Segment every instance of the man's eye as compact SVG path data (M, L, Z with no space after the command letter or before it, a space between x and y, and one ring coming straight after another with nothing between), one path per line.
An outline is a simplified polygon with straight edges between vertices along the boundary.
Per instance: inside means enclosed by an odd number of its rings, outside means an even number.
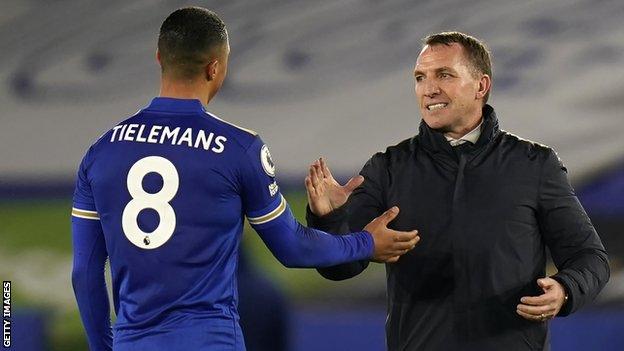
M442 78L447 78L451 77L450 74L446 73L441 73L440 76Z
M423 80L423 77L421 76L416 76L415 78L416 82L419 82Z

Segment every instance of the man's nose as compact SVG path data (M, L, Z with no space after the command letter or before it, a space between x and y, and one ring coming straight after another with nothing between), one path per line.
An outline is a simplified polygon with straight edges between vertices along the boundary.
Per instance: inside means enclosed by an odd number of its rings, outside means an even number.
M424 83L424 87L423 91L425 96L429 97L433 97L440 94L440 90L439 85L434 81L430 80L426 80L422 83Z

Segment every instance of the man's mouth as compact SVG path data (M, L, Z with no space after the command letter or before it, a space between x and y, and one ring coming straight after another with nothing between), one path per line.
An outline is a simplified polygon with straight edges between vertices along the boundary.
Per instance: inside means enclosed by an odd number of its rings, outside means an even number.
M426 108L430 111L434 111L439 110L446 107L449 104L447 103L435 103L433 104L427 105Z

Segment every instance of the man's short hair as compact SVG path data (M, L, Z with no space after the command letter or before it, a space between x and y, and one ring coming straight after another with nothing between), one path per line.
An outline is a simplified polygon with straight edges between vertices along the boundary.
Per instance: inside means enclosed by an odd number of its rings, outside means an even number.
M466 57L471 67L473 76L477 77L481 74L486 74L492 79L491 55L489 50L484 42L474 37L467 34L455 31L451 32L443 32L430 35L423 39L423 45L436 45L443 44L448 46L454 43L458 43L464 48ZM491 89L489 90L484 97L484 104L488 100Z
M213 12L207 9L199 7L187 7L176 10L167 17L161 25L158 41L162 73L177 79L192 79L198 76L210 61L221 54L228 39L225 23Z

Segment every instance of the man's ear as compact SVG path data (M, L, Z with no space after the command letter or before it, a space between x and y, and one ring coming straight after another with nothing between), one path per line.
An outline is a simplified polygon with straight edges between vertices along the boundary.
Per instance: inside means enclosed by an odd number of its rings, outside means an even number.
M479 81L478 89L475 96L476 99L483 99L485 96L489 91L491 87L491 79L488 74L484 74Z
M211 81L214 79L217 74L220 67L219 60L215 59L211 61L205 66L205 77L207 81Z
M156 55L156 59L158 63L162 66L161 58L159 50L157 49L156 53L155 57Z

